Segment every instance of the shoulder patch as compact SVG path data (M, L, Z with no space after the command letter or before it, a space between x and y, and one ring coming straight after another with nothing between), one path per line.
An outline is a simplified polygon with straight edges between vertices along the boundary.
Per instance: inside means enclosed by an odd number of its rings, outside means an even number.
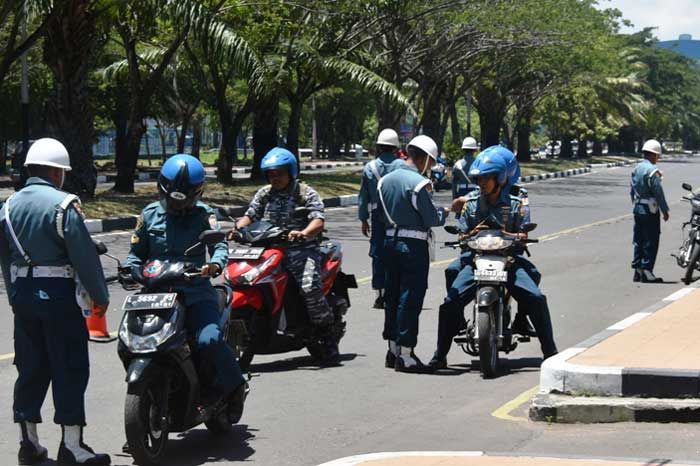
M81 218L85 219L87 217L86 216L83 211L82 208L81 204L79 200L77 200L73 202L72 205L81 217Z

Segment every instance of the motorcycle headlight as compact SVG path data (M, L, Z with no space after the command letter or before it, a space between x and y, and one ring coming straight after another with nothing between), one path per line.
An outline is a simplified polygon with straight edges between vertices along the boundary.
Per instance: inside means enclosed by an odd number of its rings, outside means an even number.
M499 236L482 236L468 242L468 246L473 249L477 250L486 251L499 250L504 249L507 245L507 241Z
M237 280L239 284L247 285L251 285L267 270L272 266L276 259L278 255L274 254L267 259L263 262L257 266L252 268L243 274L239 276Z
M119 332L119 338L127 347L132 353L144 353L155 352L158 346L166 341L175 334L179 311L176 307L173 311L169 321L164 323L162 327L157 331L144 336L135 334L128 329L128 315L123 319Z

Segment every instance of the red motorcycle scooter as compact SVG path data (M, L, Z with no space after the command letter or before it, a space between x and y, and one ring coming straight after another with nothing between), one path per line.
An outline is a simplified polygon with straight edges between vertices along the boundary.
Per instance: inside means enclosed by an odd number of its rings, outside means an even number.
M288 238L289 230L278 227L266 221L259 221L235 232L236 245L230 248L228 264L223 276L233 289L233 298L228 341L235 342L241 368L247 371L255 354L276 354L299 350L305 347L315 359L322 360L322 350L308 317L298 286L282 265L287 248L298 243L292 243ZM345 333L346 324L344 317L350 305L348 288L357 288L355 275L342 273L341 266L343 257L341 244L337 241L325 240L321 244L322 261L321 274L323 291L334 316L333 333L338 343ZM306 209L300 208L298 215L305 215Z

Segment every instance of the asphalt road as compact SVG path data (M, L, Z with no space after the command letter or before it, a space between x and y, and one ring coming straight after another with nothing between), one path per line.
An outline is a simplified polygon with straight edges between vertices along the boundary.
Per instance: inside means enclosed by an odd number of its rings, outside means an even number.
M654 459L700 460L700 426L665 424L561 425L534 424L524 419L526 406L513 402L509 420L491 415L495 410L537 385L541 360L537 342L526 344L505 358L508 373L495 380L483 380L471 359L455 347L448 357L452 369L440 375L407 375L382 368L386 349L381 339L382 313L370 308L373 296L366 281L351 295L352 306L348 316L348 333L341 345L344 366L318 370L304 352L255 358L251 391L242 423L226 438L213 438L202 428L172 436L168 465L231 464L242 461L263 465L315 465L341 456L381 451L422 450L475 450L524 454L556 454ZM660 285L634 284L630 267L632 223L628 193L630 167L597 170L587 175L534 183L529 186L533 220L540 225L533 234L547 240L532 247L533 259L543 273L543 289L548 296L559 350L569 347L681 288L681 271L669 255L680 244L680 225L688 216L688 205L680 202L681 182L700 179L700 162L690 159L661 164L667 196L672 207L671 220L663 226L657 273L668 281ZM88 428L85 439L94 447L113 455L113 464L131 464L131 459L119 452L124 439L122 414L125 386L114 343L91 346L92 376L88 392ZM0 428L0 464L13 464L17 449L17 432L11 421L12 384L16 373L7 354L12 351L12 317L3 294L0 302L0 374L0 405L5 413ZM368 244L360 234L355 208L331 210L328 215L329 235L342 240L345 250L345 270L360 278L369 276ZM437 309L444 295L443 267L455 253L450 249L440 249L432 269L416 354L428 361L436 341ZM55 458L60 430L50 423L53 413L52 403L47 401L40 433ZM128 233L99 235L116 255L124 257L128 246ZM109 329L116 330L125 293L113 286ZM446 193L437 194L437 202L447 203ZM437 238L447 240L447 235L440 231Z

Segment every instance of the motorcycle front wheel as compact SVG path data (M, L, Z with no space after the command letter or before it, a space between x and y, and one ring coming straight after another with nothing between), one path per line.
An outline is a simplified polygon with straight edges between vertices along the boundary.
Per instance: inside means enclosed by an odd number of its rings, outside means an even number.
M477 322L478 334L479 356L481 367L481 371L484 378L493 378L497 376L498 372L499 359L498 350L498 345L495 322L493 320L494 311L492 307L491 309L480 309L478 313Z
M157 395L163 389L154 380L148 383L142 383L129 388L125 401L125 431L130 453L137 464L146 466L157 465L162 461L168 440L167 426L163 425L162 417Z
M684 284L689 285L692 281L692 276L693 272L697 266L698 261L700 258L700 246L694 242L691 246L691 251L689 255L689 260L686 266L686 270L684 278Z

